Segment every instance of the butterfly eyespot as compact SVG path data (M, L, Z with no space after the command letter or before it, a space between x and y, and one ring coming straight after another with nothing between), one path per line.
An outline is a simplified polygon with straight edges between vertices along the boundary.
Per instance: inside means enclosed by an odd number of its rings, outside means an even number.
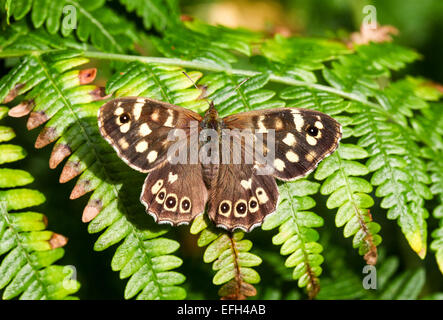
M162 188L158 193L155 199L157 203L162 204L163 204L164 201L166 196L166 189L164 188Z
M171 209L175 207L177 203L177 199L173 196L171 195L170 197L169 195L165 201L165 204L167 208Z
M230 205L226 203L223 203L220 208L221 212L225 213L229 211L230 207Z
M237 205L236 208L237 212L241 214L246 212L246 208L247 208L245 204L243 203L241 203Z
M183 197L181 200L180 205L181 211L184 213L186 213L190 211L191 205L190 199L186 197Z
M188 200L185 200L184 202L183 200L182 207L185 211L186 210L190 207L190 202Z
M225 200L221 202L219 206L219 213L224 216L229 217L230 214L232 209L231 206L231 202L227 200Z
M307 133L311 136L316 137L318 134L318 128L314 126L309 126L306 131L307 131Z
M243 217L246 215L248 206L246 201L241 199L240 201L239 199L235 205L235 210L234 215L237 217Z
M130 115L127 113L122 113L124 114L120 115L119 119L121 124L124 124L129 122L130 120Z
M253 213L257 212L259 208L257 199L254 197L252 197L249 201L249 210L252 214Z

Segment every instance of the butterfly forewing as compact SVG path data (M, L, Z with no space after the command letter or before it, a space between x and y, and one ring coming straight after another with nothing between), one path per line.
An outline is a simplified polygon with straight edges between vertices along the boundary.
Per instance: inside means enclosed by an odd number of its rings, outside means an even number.
M174 141L168 141L168 135L173 128L183 129L188 133L191 121L201 121L200 115L187 109L147 98L133 97L123 97L109 101L100 108L98 117L100 132L114 148L122 159L133 168L142 172L148 172L155 168L165 161L167 156L167 151Z
M275 109L254 111L236 114L223 119L227 128L234 129L252 129L263 136L263 145L269 148L273 146L273 157L268 157L266 164L274 169L270 173L275 177L282 180L293 180L304 176L311 172L318 164L323 159L334 151L338 146L339 141L341 137L341 127L339 123L331 117L321 112L306 109L290 108L279 108ZM269 147L268 139L271 139L271 129L273 133L272 141Z

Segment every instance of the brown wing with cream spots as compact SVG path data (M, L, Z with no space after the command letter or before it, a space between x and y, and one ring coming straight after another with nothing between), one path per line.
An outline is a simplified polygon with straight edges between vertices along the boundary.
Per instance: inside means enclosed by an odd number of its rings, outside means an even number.
M265 217L276 210L279 194L275 180L272 176L266 175L261 175L255 170L253 165L241 164L221 164L216 178L211 185L210 194L208 202L208 214L211 219L217 226L232 231L236 229L240 229L247 232L252 230L255 227L261 225Z
M191 221L198 215L204 212L206 202L208 197L208 193L202 178L202 170L200 164L189 164L185 165L179 164L171 164L166 162L161 167L151 172L146 179L140 199L145 206L148 213L153 216L158 223L167 223L173 225L187 224Z
M148 172L157 167L167 159L167 152L169 147L179 139L185 139L189 134L190 127L193 121L198 124L202 119L200 115L190 110L158 101L146 98L134 97L123 97L109 101L100 108L98 115L98 121L101 134L114 148L118 154L128 165L137 170L143 172ZM185 136L178 136L171 140L168 140L168 135L175 129L184 129Z
M263 157L259 161L262 165L264 161L269 168L268 172L277 178L283 180L293 180L305 176L315 169L319 162L337 149L341 136L341 125L333 118L323 113L314 110L293 108L276 108L278 109L261 110L235 114L223 119L226 128L233 129L252 129L257 137L262 137L264 148Z

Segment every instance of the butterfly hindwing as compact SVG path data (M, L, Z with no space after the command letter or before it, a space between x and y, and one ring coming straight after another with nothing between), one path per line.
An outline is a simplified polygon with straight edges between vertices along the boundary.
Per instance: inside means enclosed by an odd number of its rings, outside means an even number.
M148 213L153 216L158 223L168 223L174 225L185 224L190 222L198 215L203 213L208 196L208 192L202 178L202 170L200 164L177 164L173 165L165 161L165 164L151 172L147 177L145 181L140 199L145 206Z
M148 172L157 167L166 160L168 149L174 141L168 141L168 135L173 128L188 130L191 121L201 121L200 115L187 109L151 99L138 97L123 97L109 101L100 108L98 117L100 132L105 138L114 148L122 159L133 168L142 172Z
M261 224L266 216L276 210L279 195L277 186L274 177L267 175L261 175L256 172L253 165L241 164L221 164L219 168L217 177L213 182L210 193L208 203L208 215L215 225L229 230L240 229L248 231Z
M270 158L270 163L266 163L273 169L270 174L279 179L284 180L293 180L304 176L311 172L318 164L323 159L334 151L338 146L341 135L341 127L339 123L331 117L323 113L313 110L294 108L276 108L278 109L260 110L236 114L224 118L225 126L231 129L252 129L256 132L261 133L263 137L263 145L267 145L267 140L271 138L270 130L274 130L274 139L270 145L275 146L274 151L274 156Z

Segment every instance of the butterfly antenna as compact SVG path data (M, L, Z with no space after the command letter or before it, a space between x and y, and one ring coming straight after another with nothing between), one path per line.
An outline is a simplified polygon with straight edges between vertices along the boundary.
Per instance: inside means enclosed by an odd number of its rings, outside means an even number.
M249 77L245 79L238 84L234 89L234 91L238 90L243 84L249 80L250 80L250 77Z
M193 83L193 84L196 89L200 90L200 88L198 88L198 87L191 77L184 71L181 72ZM206 100L208 103L211 109L212 106L213 107L214 107L212 101L211 102L206 99Z
M191 77L184 71L181 72L192 82L192 83L196 89L200 89L198 87Z

